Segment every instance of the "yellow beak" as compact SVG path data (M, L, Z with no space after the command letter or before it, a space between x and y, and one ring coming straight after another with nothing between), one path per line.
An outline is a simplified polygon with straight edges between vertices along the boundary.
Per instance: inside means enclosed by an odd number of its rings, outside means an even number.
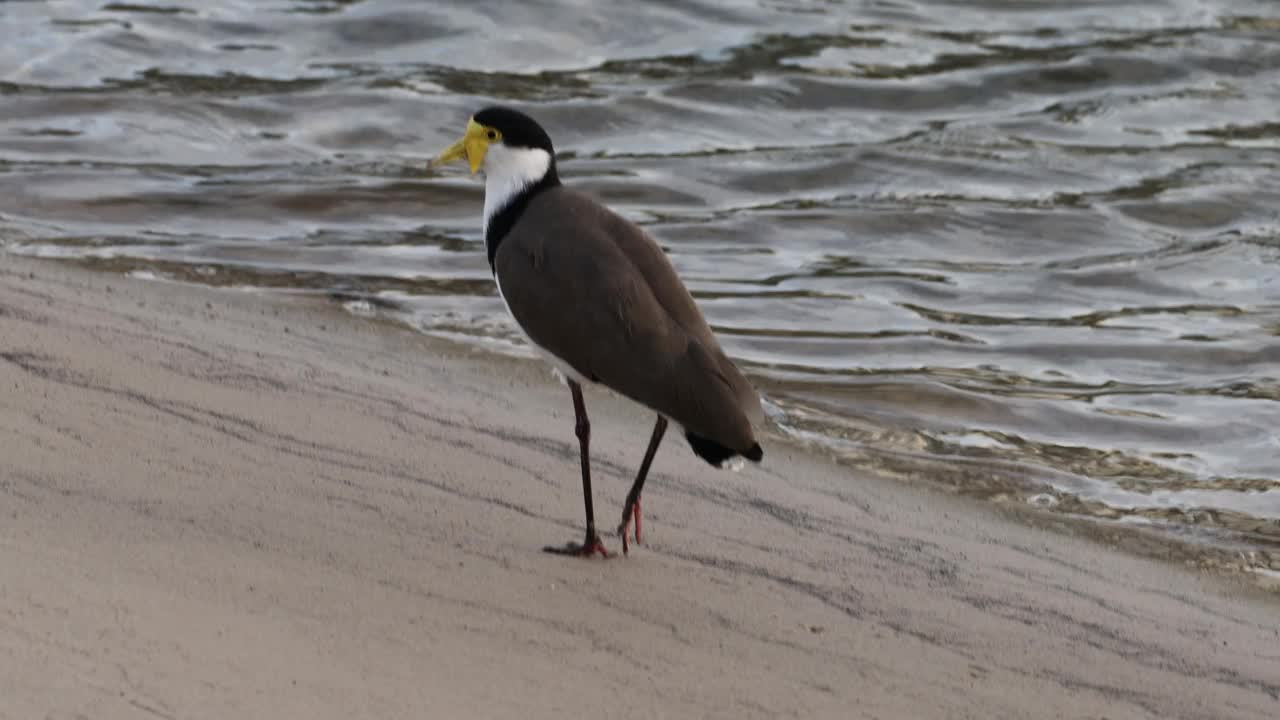
M446 149L432 161L431 166L447 164L461 159L466 158L469 164L471 173L475 174L482 166L490 142L487 136L487 129L471 118L468 123L464 136Z

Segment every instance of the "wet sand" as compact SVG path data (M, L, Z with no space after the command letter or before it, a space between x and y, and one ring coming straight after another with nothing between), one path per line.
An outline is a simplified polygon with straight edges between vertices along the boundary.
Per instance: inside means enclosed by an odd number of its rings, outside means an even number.
M520 337L493 288L480 219L485 185L461 167L425 171L480 107L498 102L529 110L551 134L562 179L643 225L667 250L728 350L771 393L779 419L870 474L937 476L936 467L967 467L962 491L997 503L1036 503L1046 513L1168 528L1167 537L1198 537L1196 559L1280 571L1280 230L1280 122L1280 4L1274 0L1108 0L1083 3L997 0L678 2L299 0L220 2L61 0L1 3L0 82L0 235L18 253L204 284L344 293L427 331L488 347ZM520 27L518 40L494 44L498 27Z
M624 559L579 561L542 554L539 547L579 537L581 504L569 396L539 364L496 359L311 302L110 276L5 256L0 266L0 718L466 717L1271 718L1280 714L1280 613L1274 600L1216 577L1118 553L1090 540L1025 526L970 500L857 475L772 438L763 465L737 474L711 471L673 437L659 454L645 502L647 544ZM589 391L600 524L612 526L650 425L645 413L606 393Z

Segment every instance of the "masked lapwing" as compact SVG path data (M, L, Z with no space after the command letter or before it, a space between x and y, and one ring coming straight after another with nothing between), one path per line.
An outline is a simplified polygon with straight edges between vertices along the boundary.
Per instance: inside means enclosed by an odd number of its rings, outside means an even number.
M763 454L751 426L762 418L759 395L724 352L662 249L646 232L587 195L561 185L551 138L533 118L513 109L492 106L474 114L463 137L436 157L433 166L465 159L472 174L483 171L485 180L483 231L488 261L504 304L530 342L563 377L573 397L587 527L583 543L545 548L552 553L609 556L595 529L589 461L590 427L581 385L597 382L656 412L657 418L643 459L625 502L618 530L626 553L628 526L633 518L637 543L641 532L640 498L645 479L669 421L680 425L694 453L714 466L740 463L739 456L758 463Z

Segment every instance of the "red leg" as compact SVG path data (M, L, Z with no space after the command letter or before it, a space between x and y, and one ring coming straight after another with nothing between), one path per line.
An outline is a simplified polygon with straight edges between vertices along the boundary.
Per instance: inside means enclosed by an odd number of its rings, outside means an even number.
M638 496L632 506L632 511L630 516L624 523L621 529L620 533L623 545L623 551L624 555L628 553L629 549L629 531L632 521L634 521L635 529L635 538L636 544L641 544L641 516L640 499Z
M656 422L650 441L635 481L628 494L622 516L622 522L618 530L623 540L623 550L625 555L628 551L628 529L633 519L635 524L635 540L638 545L641 541L641 519L640 498L643 486L657 449L663 437L668 423L665 417L659 415Z
M641 499L638 494L634 505L633 516L635 528L635 539L637 544L642 543L641 534Z

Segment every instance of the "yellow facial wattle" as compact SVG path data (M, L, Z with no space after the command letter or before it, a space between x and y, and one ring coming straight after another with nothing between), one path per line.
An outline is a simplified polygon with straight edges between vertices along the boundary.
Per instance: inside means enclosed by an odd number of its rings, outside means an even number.
M469 165L471 174L475 174L482 166L490 143L501 141L501 133L495 129L477 123L474 118L469 121L463 137L443 151L435 159L431 165L444 165L465 158Z

